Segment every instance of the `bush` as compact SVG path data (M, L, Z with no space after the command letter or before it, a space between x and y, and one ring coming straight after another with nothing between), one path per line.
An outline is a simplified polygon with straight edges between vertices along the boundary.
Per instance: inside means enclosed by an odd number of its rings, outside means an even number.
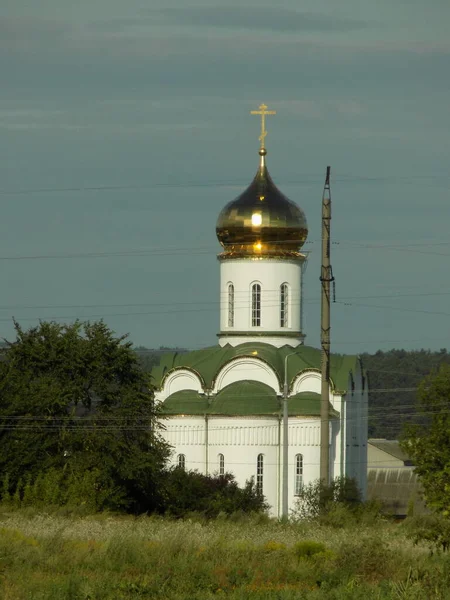
M307 559L315 555L325 553L327 550L326 546L322 543L310 540L304 540L296 543L293 547L293 551L295 555L298 559Z
M438 514L431 514L407 518L404 524L407 532L407 537L412 540L414 544L425 543L430 548L431 552L438 551L447 552L450 548L450 519Z
M191 513L199 513L208 518L214 518L222 514L231 515L265 512L268 507L263 496L258 492L252 479L243 488L239 488L232 474L226 474L222 476L204 475L194 471L186 471L178 466L167 471L163 485L163 495L164 501L160 511L176 517L183 517Z
M337 477L328 486L321 480L317 480L308 484L302 488L291 515L294 520L303 519L314 519L322 517L330 512L331 508L340 505L352 509L361 505L361 495L355 480L347 477Z

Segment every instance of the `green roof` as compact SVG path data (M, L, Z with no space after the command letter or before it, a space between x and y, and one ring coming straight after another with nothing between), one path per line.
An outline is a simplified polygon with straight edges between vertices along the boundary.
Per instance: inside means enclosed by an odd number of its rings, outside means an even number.
M278 414L280 409L280 403L274 390L265 384L255 381L250 381L244 380L230 384L221 390L214 398L210 407L210 414L239 415L257 415Z
M280 348L261 342L248 342L234 347L228 344L222 347L218 345L186 353L169 353L162 356L159 365L152 370L152 376L156 386L160 388L166 375L174 369L186 368L197 373L201 380L205 389L211 389L220 370L227 363L240 356L256 357L266 362L274 369L280 383L280 392L284 376L284 361L286 356L290 355L288 361L288 380L290 384L299 373L305 370L320 370L321 364L321 350L312 347L301 345L294 349L290 346L286 345ZM332 355L330 361L330 373L333 390L345 393L347 390L350 372L355 371L358 360L358 356Z
M164 401L161 408L163 413L169 415L215 415L238 416L281 415L282 408L281 399L270 387L260 382L244 380L230 384L213 397L210 404L206 395L189 390L175 392ZM320 416L320 395L308 392L302 392L288 399L289 415L294 416ZM330 403L330 415L335 416L337 415Z
M205 414L208 410L208 398L203 394L202 396L193 390L182 390L174 393L165 400L162 409L165 414L190 414L188 415Z

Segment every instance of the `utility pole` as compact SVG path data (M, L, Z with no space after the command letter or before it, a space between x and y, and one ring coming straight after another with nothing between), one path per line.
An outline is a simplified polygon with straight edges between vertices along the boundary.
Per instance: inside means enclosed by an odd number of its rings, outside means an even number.
M328 166L323 194L322 207L322 262L320 279L322 288L321 297L321 419L320 454L320 478L325 485L329 484L330 467L329 462L329 400L330 366L330 299L331 283L334 279L330 262L330 240L331 216L330 166Z

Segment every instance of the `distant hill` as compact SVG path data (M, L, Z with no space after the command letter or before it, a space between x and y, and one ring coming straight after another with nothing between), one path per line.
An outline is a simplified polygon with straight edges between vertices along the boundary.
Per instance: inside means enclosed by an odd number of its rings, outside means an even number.
M369 385L369 437L393 439L397 439L405 422L417 422L416 411L416 389L423 378L444 363L450 364L450 354L446 349L442 349L434 353L428 350L407 351L403 350L378 351L374 354L361 354L365 369L368 371ZM409 389L412 391L403 391Z
M161 356L166 353L174 352L183 353L189 351L185 348L173 347L164 347L162 346L157 349L150 349L143 346L139 346L134 348L135 351L138 355L141 364L145 371L150 371L155 366L159 364Z

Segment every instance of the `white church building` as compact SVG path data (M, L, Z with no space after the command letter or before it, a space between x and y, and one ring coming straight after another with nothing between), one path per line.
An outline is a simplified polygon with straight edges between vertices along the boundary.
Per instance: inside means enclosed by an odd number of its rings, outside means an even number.
M167 353L151 373L157 389L155 397L166 416L164 437L173 446L173 463L187 469L212 474L232 472L241 486L252 477L270 505L272 515L281 517L283 458L282 401L285 378L288 386L288 504L291 509L302 486L319 478L320 454L321 350L305 345L302 304L305 257L301 250L308 234L306 217L300 207L281 193L272 180L266 167L265 124L266 107L262 105L257 113L263 115L259 167L250 187L222 209L215 229L223 251L218 256L220 271L220 328L218 345L186 353ZM330 477L347 476L355 478L365 497L367 483L367 450L368 384L360 359L356 356L332 355L330 363Z

